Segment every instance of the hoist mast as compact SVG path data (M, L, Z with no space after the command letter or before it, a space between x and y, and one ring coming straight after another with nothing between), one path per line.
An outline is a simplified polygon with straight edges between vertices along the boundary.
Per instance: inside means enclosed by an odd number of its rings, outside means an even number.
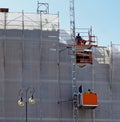
M78 91L77 93L76 77L76 57L74 54L72 57L72 87L73 101L73 116L74 122L77 122L78 109L77 106L77 95ZM70 0L70 32L72 41L75 43L75 15L74 4L74 0ZM75 54L76 47L74 46L72 46L72 52Z
M70 0L70 27L71 39L73 39L74 42L75 39L75 15L74 4L74 0Z

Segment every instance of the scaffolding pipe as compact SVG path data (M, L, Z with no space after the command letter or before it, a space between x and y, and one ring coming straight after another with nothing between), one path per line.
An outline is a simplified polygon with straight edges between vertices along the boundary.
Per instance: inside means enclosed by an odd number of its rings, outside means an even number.
M24 11L22 9L22 35L24 39Z

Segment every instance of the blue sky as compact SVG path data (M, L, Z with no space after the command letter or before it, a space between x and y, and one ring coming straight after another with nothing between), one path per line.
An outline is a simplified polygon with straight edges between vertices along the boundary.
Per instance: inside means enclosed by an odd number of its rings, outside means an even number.
M91 25L93 29L93 32L98 38L99 45L107 46L110 45L111 41L114 44L120 44L120 4L120 0L75 0L75 12L76 20L75 18L76 27L85 28L89 28ZM59 11L60 19L60 28L69 29L70 27L69 1L71 0L40 0L40 2L45 2L49 3L50 14L51 13L58 13ZM1 0L0 3L0 7L5 7L9 8L10 12L21 12L23 9L24 11L25 12L34 12L35 14L37 7L37 0Z

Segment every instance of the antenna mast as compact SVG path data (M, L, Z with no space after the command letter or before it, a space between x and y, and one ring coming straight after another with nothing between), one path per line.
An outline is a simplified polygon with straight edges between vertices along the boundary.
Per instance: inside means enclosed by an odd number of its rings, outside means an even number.
M43 13L44 14L48 14L49 12L49 4L47 3L42 3L38 1L37 6L37 14Z

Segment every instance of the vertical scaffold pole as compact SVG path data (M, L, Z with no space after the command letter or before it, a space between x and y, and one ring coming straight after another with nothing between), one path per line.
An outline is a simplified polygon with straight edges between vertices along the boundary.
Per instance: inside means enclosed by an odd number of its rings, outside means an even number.
M71 57L72 61L71 59L72 63L72 86L73 100L73 118L74 122L77 122L78 109L77 106L77 92L76 77L76 48L77 47L73 46L72 47L73 56ZM70 27L71 39L75 44L75 17L74 4L74 0L70 0Z

